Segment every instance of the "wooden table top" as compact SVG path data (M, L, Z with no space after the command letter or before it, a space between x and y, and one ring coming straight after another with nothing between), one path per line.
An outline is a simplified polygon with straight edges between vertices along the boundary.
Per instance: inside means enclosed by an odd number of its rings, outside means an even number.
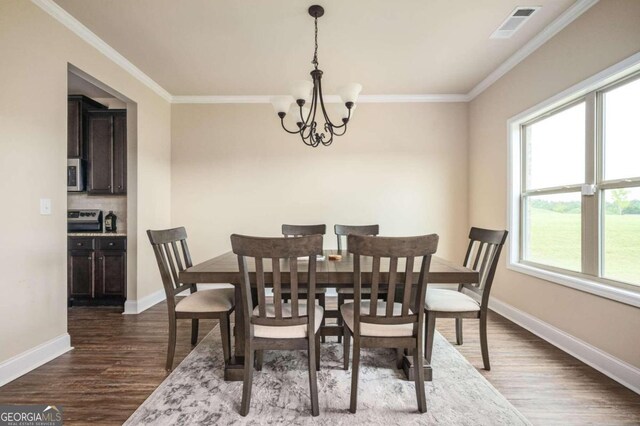
M231 252L226 253L193 266L180 273L180 282L185 283L239 283L239 272L237 260L237 256ZM353 285L353 256L345 251L339 252L335 250L324 250L325 260L317 262L317 282L319 286L340 286ZM478 272L471 269L456 265L433 255L428 279L428 283L477 283L479 278ZM361 268L363 272L363 280L367 281L367 270L369 275L371 270L371 258L362 257ZM288 282L288 261L281 261L282 282ZM404 279L404 263L401 259L398 263L397 281L402 283ZM299 260L299 273L303 282L306 269L304 260ZM343 259L335 261L327 259L329 254L341 254ZM420 268L420 262L415 262L414 269L414 279L417 280ZM388 271L388 259L381 259L381 271ZM264 269L266 273L271 272L271 262L264 262ZM253 262L248 261L247 265L251 272L255 272ZM265 274L265 281L270 282L269 274ZM386 280L386 274L382 274L381 279Z

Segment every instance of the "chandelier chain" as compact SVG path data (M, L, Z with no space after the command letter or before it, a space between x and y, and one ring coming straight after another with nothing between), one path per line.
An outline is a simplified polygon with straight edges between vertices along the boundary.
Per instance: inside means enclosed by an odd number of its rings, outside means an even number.
M314 20L315 24L315 45L314 56L312 62L312 63L317 71L318 68L318 56L317 58L318 52L318 19L316 16Z

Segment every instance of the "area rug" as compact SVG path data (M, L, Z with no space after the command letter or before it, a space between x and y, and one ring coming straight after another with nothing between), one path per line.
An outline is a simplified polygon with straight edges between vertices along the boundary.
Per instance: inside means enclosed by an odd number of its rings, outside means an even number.
M385 349L370 349L362 350L357 414L348 413L352 372L342 370L342 344L326 343L321 345L321 370L318 374L320 417L311 417L306 351L270 351L265 353L262 372L254 372L254 379L250 414L245 418L238 414L242 392L242 382L224 382L223 377L223 359L219 331L216 326L132 415L124 425L218 425L307 424L328 425L351 424L382 425L409 424L472 425L526 425L530 424L453 346L437 333L434 340L433 369L433 381L426 384L428 413L418 413L414 383L406 380L402 370L395 370L395 351Z

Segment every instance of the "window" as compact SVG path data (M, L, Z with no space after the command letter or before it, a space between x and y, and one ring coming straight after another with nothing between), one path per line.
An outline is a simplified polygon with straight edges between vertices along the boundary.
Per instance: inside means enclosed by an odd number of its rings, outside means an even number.
M611 77L598 87L591 86L536 110L526 112L510 121L511 157L511 188L510 207L512 239L509 261L511 269L542 272L542 278L559 277L562 284L568 280L574 283L588 282L592 286L606 287L632 293L640 305L640 72L611 81Z
M585 166L585 101L580 102L549 115L541 117L523 126L524 160L523 169L525 173L522 184L523 216L522 220L524 233L522 259L574 271L581 271L581 185L584 180Z

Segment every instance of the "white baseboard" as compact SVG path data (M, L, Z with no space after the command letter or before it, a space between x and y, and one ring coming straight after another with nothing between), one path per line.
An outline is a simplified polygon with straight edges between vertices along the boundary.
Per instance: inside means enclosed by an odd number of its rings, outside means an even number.
M70 344L70 336L67 332L59 336L15 356L1 363L0 364L0 387L12 381L42 365L73 349Z
M498 299L491 298L489 304L490 309L510 320L588 365L604 374L640 395L640 369L603 351L596 347L553 326Z
M161 302L166 299L166 297L164 289L161 289L142 298L137 300L125 300L124 310L123 314L138 314L144 311Z

